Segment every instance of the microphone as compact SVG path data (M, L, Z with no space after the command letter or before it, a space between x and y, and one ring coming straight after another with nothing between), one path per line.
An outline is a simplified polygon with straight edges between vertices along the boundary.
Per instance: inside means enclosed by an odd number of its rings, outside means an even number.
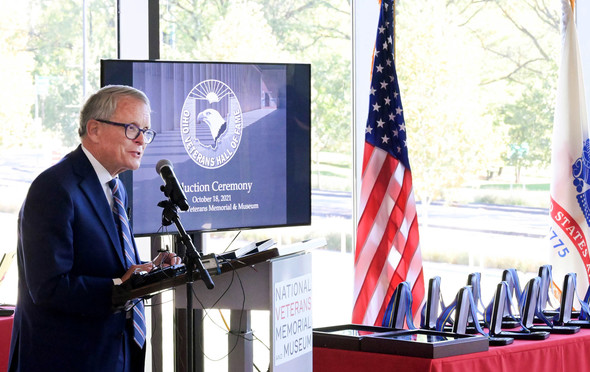
M156 165L156 170L166 184L159 187L169 199L183 211L189 210L187 199L174 173L172 164L169 160L165 159L160 159Z

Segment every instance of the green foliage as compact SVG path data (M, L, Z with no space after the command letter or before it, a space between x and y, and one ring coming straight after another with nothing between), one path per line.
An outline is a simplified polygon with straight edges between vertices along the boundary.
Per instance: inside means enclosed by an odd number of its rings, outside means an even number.
M312 127L315 152L325 150L342 153L350 153L351 130L350 119L352 114L351 107L350 66L341 63L341 55L326 55L312 65L313 86L312 115Z
M540 0L525 0L517 2L506 0L490 0L486 1L458 0L443 2L417 0L399 2L397 7L396 42L396 60L406 123L408 130L408 143L417 199L427 201L445 196L445 191L479 179L490 169L501 167L504 163L526 166L545 166L550 156L550 134L553 114L559 34L557 29L559 4L546 5ZM528 152L514 150L512 160L506 150L511 143L515 150L521 150L528 146Z
M238 1L169 0L161 3L161 27L163 35L162 59L185 59L254 62L291 62L312 63L312 124L313 146L315 151L329 150L350 153L351 93L350 76L352 55L350 30L351 18L349 2L341 0L322 1L318 0L261 0L244 2Z
M490 92L480 88L479 66L483 56L475 41L457 24L458 12L456 8L443 3L422 0L401 3L397 20L398 43L396 47L396 60L405 119L408 129L408 144L416 194L419 200L428 201L441 197L445 189L459 186L499 159L497 144L501 142L501 136L493 131L491 118L486 113ZM415 22L421 19L429 22Z
M480 49L484 51L486 57L481 65L482 71L482 84L487 85L500 82L514 89L518 86L522 89L530 86L531 80L536 81L540 78L547 78L545 74L554 70L554 62L559 52L559 25L561 14L560 1L550 2L542 0L523 0L519 1L505 0L488 0L484 1L464 0L455 0L451 2L459 11L458 21L466 33L470 33L479 43Z
M506 184L501 183L497 184L491 184L481 185L479 189L486 190L501 190L520 189L524 189L534 191L549 191L550 187L549 183L533 184Z
M49 82L49 86L38 92L38 107L32 109L32 115L38 115L43 127L59 134L65 145L72 145L78 142L77 130L79 109L84 98L83 11L81 1L65 0L57 2L49 2L41 0L30 0L31 8L36 11L30 13L30 28L27 49L34 54L35 67L31 72L35 81ZM87 55L86 60L87 86L88 90L96 90L99 86L100 69L99 60L103 58L111 58L115 57L115 3L95 0L88 2L87 8Z
M560 11L558 1L551 5L539 0L525 0L517 2L504 0L477 2L466 0L457 0L464 8L465 27L479 40L486 57L481 82L482 86L494 86L500 84L505 90L502 101L496 103L490 102L490 113L494 118L495 128L506 136L502 158L507 165L515 166L515 182L520 182L521 169L528 167L545 167L550 163L551 137L555 94L557 78L557 58L559 51L559 29ZM487 18L497 20L499 22L486 22Z
M314 151L312 155L312 188L317 189L337 191L345 191L352 192L353 179L352 181L351 163L352 159L350 155L344 153L324 152Z
M554 111L554 105L557 77L554 73L551 78L545 79L539 88L533 87L523 91L522 95L513 103L508 103L502 106L498 111L497 125L505 125L508 129L508 134L512 151L506 151L503 156L509 165L516 165L524 167L537 166L543 167L550 164L550 153ZM517 151L525 147L526 151Z
M524 185L520 184L498 184L496 185L489 185L489 187L482 186L477 188L469 188L465 187L461 188L445 190L445 200L463 204L469 204L473 203L482 204L505 205L514 205L538 208L547 208L549 201L549 184L528 184Z
M439 250L431 250L422 252L422 257L424 261L433 262L443 262L447 264L456 265L469 265L469 252L446 252Z
M30 76L30 72L33 67L33 54L26 51L27 32L26 9L22 5L6 1L3 5L3 11L0 16L0 21L3 25L0 34L0 55L2 55L2 67L0 71L0 80L3 86L0 92L0 123L0 148L9 148L35 145L29 143L30 132L33 132L34 124L30 112L31 103L29 97L34 96L34 90Z

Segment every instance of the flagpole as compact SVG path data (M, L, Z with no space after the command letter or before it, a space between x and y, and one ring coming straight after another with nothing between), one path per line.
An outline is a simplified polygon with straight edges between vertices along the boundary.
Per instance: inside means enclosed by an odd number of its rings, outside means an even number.
M577 23L577 20L575 8L575 0L570 0L570 4L572 9L572 14L574 23Z

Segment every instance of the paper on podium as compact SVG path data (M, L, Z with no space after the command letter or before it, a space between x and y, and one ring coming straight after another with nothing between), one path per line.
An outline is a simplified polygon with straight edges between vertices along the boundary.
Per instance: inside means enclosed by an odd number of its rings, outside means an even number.
M225 252L219 255L218 255L220 259L231 260L244 257L245 256L251 254L262 252L266 250L275 246L276 244L273 239L268 239L256 242L252 242L244 246L232 251Z
M305 251L309 251L313 249L325 247L327 244L326 238L317 238L306 240L288 245L279 246L278 248L279 256L283 256L297 253Z

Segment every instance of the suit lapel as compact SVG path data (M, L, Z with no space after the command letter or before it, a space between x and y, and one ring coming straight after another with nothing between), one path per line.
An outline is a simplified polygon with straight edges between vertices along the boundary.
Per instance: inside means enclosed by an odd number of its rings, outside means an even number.
M90 162L79 146L72 154L73 167L75 172L80 178L80 188L87 198L98 216L101 223L107 232L110 238L114 252L119 258L123 267L126 267L125 259L123 255L123 251L118 231L116 227L112 212L106 198L102 187Z

